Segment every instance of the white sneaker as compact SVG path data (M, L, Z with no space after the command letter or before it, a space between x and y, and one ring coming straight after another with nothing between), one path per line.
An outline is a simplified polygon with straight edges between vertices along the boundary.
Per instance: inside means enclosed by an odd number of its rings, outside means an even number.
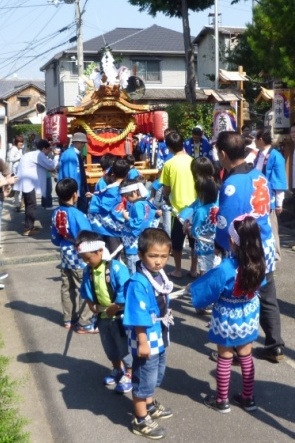
M0 274L0 280L6 279L8 277L8 273L2 273L4 274Z
M5 287L5 285L4 284L0 284L0 289L4 289Z

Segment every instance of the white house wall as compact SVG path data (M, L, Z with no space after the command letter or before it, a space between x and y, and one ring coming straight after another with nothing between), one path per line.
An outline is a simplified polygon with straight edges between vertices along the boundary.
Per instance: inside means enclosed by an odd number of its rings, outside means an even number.
M53 68L48 68L45 73L45 82L46 100L46 104L47 110L49 110L55 107L59 106L59 93L58 84L54 84L54 72Z
M198 46L198 61L197 68L198 86L201 88L214 88L215 82L207 77L208 73L211 76L215 74L215 39L213 34L207 34L203 39ZM224 60L224 54L225 48L228 48L229 42L229 37L219 34L219 51L220 55L219 60L219 69L227 69L228 65Z
M183 88L186 82L186 71L185 62L184 58L169 57L164 59L161 63L162 77L162 82L161 87L166 88Z
M54 85L54 71L53 66L46 70L45 75L47 111L60 106L74 106L75 104L78 93L78 79L76 75L72 75L70 71L71 66L67 60L59 60L59 63L57 67L57 74L59 81ZM186 81L186 70L184 57L174 57L158 56L161 61L161 81L153 83L146 83L146 88L160 89L175 88L183 88ZM131 69L131 59L135 57L124 57L120 64Z

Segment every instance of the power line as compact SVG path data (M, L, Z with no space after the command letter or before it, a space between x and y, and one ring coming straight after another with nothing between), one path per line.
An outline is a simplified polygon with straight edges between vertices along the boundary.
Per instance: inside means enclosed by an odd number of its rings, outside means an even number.
M43 55L48 53L48 50L47 50L40 54L39 54L33 58L33 60L31 60L11 72L4 77L3 76L0 80L3 80L7 78L13 73L17 72L21 69L28 65L30 63ZM67 43L71 41L72 44L74 36L73 38L66 42L64 42L51 48L50 51L51 51L60 47Z

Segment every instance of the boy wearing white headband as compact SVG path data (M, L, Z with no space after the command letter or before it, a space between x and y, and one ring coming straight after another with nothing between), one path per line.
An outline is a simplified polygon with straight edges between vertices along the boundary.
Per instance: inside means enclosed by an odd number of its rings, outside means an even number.
M81 297L86 300L91 311L98 316L97 321L102 345L108 359L112 362L113 368L110 374L104 378L104 385L112 385L116 384L115 391L118 393L125 393L131 391L132 387L131 380L132 356L128 353L128 346L126 333L122 325L122 320L125 300L123 290L124 285L129 278L129 272L125 265L119 261L112 259L110 254L100 236L96 232L82 230L78 235L76 241L76 246L78 253L87 266L84 270L81 288Z
M125 220L122 230L122 239L128 267L132 274L136 272L136 263L139 259L138 254L138 240L139 236L144 229L151 227L158 227L159 222L162 211L154 208L146 198L149 194L146 188L142 182L138 180L125 179L121 184L120 189L120 194L128 201L127 206L130 211L122 210L122 214Z

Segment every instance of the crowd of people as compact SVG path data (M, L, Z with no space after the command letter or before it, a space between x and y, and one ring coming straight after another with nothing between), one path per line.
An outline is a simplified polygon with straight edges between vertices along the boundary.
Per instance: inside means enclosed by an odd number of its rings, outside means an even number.
M254 390L254 364L252 356L252 343L258 337L259 324L265 335L265 347L255 347L254 352L258 358L277 363L284 358L284 341L281 335L281 323L274 278L275 262L281 259L280 253L277 218L281 211L287 184L284 158L272 145L270 131L258 130L254 138L232 131L220 132L213 148L199 127L195 127L190 139L185 141L174 129L167 129L155 160L160 173L154 183L148 183L135 166L136 155L128 155L120 159L108 153L100 159L103 174L92 192L88 187L81 153L87 141L86 135L79 132L72 135L72 145L60 155L46 139L39 140L36 150L24 154L12 164L18 163L10 180L16 192L21 192L25 207L25 226L23 235L38 235L35 225L36 193L46 196L47 172L57 173L56 193L60 203L52 212L51 240L61 251L61 297L64 327L80 334L99 334L102 346L111 366L111 372L104 377L103 384L115 386L115 391L123 394L132 391L134 413L132 432L152 439L161 439L167 434L156 419L171 418L173 411L155 400L155 390L165 376L166 348L169 344L169 329L173 319L169 305L169 296L173 291L173 281L183 278L182 260L183 248L187 237L191 253L189 276L192 282L187 288L198 314L212 314L209 324L209 340L217 345L217 352L212 353L211 358L217 361L217 394L204 400L205 405L221 413L231 412L228 394L233 358L241 365L243 385L242 391L234 396L233 401L249 413L256 409ZM150 145L147 139L135 140L134 152L141 159ZM176 267L168 275L163 271L171 253Z

